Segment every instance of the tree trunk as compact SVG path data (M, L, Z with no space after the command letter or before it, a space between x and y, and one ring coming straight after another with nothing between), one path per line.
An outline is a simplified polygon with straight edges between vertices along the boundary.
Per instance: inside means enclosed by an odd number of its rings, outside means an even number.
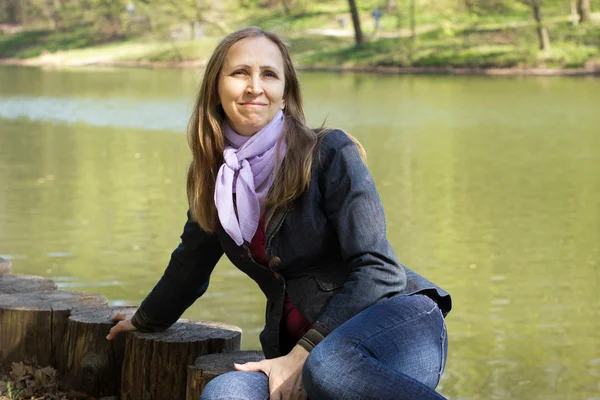
M239 351L242 330L234 326L216 323L196 322L198 323L176 323L165 332L157 333L128 332L126 336L125 352L121 383L121 400L138 400L186 399L187 369L201 355L224 352Z
M579 22L585 22L590 20L591 8L591 0L578 0L578 6Z
M541 10L540 0L533 0L532 3L534 18L537 23L537 32L539 40L540 45L540 49L544 51L550 51L550 41L549 36L548 29L544 26L542 17Z
M55 30L57 27L57 22L56 15L54 7L54 2L51 0L46 0L44 3L43 9L43 13L46 18L48 22L48 24L51 30Z
M464 4L466 8L468 13L473 13L474 8L473 1L474 0L464 0Z
M579 22L580 17L579 16L578 11L577 0L570 0L570 6L571 16L570 14L571 21L573 25L577 25Z
M7 22L10 24L16 24L21 23L20 18L22 14L22 8L20 0L6 0L5 12L6 10Z
M387 0L386 4L386 8L387 12L395 12L397 9L397 0Z
M6 294L0 295L0 368L5 367L12 362L22 362L40 366L55 366L59 371L64 364L66 350L64 338L68 320L71 310L101 307L107 305L107 299L103 296L85 293L57 291L42 292Z
M281 2L284 8L285 15L288 16L290 15L290 7L289 0L281 0Z
M356 46L361 46L363 42L363 37L360 25L360 21L356 5L355 0L348 0L349 2L350 9L354 28L355 32L355 40Z
M187 379L187 385L186 400L197 400L205 387L211 380L220 375L234 370L234 363L242 364L248 362L258 362L265 358L262 351L236 351L236 352L212 354L198 357L193 365L188 366Z
M89 311L75 312L69 317L65 339L67 351L64 375L65 382L68 389L84 393L97 398L112 396L118 396L120 388L122 367L124 355L125 341L125 335L121 334L111 341L104 339L113 325L112 318L120 312L131 317L137 309L136 307L116 307Z
M416 39L416 0L411 0L410 7L410 17L411 33L411 37L414 42Z
M17 275L5 275L0 277L0 294L15 294L37 292L51 291L56 290L57 286L53 280L37 276ZM0 274L1 276L2 267L0 263Z

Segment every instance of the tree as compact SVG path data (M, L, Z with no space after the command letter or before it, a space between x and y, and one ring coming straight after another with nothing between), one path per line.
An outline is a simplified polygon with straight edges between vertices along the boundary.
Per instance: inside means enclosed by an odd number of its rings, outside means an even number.
M570 14L571 21L573 25L577 25L578 23L580 18L578 13L577 4L577 0L570 0L570 6L571 16Z
M16 24L21 22L20 18L22 14L22 7L19 0L7 0L3 7L4 9L2 10L4 19L10 24Z
M541 10L541 0L530 0L533 11L534 18L537 24L536 28L540 45L540 49L546 51L550 50L550 42L548 30L546 26L544 25Z
M283 4L284 11L287 16L289 16L291 12L290 11L290 0L281 0L282 6Z
M410 5L410 18L411 34L411 38L413 42L416 40L416 3L415 5L416 0L411 0Z
M356 4L355 0L348 0L352 17L353 24L355 32L355 40L356 46L361 46L363 42L363 37L360 25L360 21Z
M591 0L578 0L578 4L577 8L579 16L579 21L583 23L590 20L591 8Z

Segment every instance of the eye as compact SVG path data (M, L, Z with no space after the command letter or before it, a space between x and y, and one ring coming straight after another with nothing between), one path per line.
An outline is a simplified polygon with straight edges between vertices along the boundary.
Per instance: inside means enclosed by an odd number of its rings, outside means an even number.
M277 74L274 74L276 73L269 71L267 71L263 74L268 77L277 78Z
M246 74L246 71L241 69L239 70L234 71L232 75L235 75Z

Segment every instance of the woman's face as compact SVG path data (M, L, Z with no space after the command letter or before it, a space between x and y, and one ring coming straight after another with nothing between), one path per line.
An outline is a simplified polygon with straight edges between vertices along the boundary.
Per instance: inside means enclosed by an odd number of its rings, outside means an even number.
M266 37L251 37L240 40L229 49L218 80L218 94L228 122L234 131L243 136L251 136L267 125L275 116L277 112L285 107L283 96L285 87L284 66L283 58L278 46Z

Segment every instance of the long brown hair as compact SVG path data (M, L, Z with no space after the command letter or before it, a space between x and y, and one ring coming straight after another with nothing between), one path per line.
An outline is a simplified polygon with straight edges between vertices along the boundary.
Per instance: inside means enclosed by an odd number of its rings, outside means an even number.
M214 232L217 225L217 212L214 200L215 183L218 170L223 162L224 140L222 129L225 113L220 105L218 91L218 79L228 51L237 42L248 37L266 37L278 46L283 57L285 86L284 90L285 110L284 108L285 124L284 133L287 145L285 156L278 171L274 182L268 193L265 206L274 208L286 206L305 191L309 187L314 150L325 129L314 131L307 127L303 107L300 86L286 44L275 34L256 27L250 27L229 34L218 44L208 62L188 127L188 142L193 158L188 170L187 179L187 195L192 218L207 232ZM363 155L365 149L355 140Z

